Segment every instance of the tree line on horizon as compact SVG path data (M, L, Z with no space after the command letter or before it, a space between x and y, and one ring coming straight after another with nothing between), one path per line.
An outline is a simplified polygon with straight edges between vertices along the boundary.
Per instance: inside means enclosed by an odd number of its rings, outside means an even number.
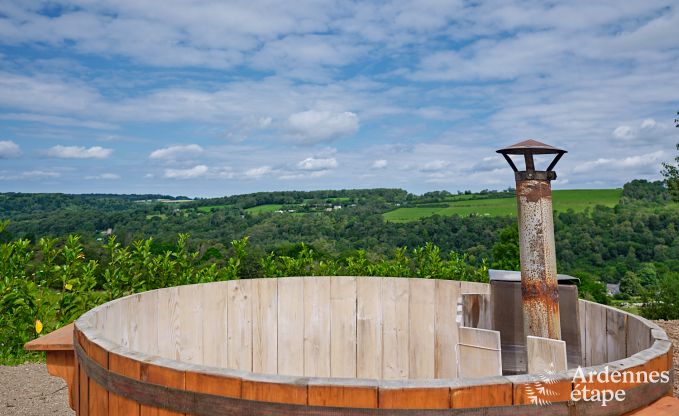
M0 214L12 220L0 222L0 363L13 363L36 357L21 351L22 344L38 335L38 328L47 332L69 322L99 303L132 293L168 286L243 278L301 275L373 275L487 281L487 267L519 270L517 220L512 217L432 217L405 224L386 223L381 216L409 195L403 190L377 190L373 196L369 190L344 190L342 194L319 194L307 199L348 198L357 206L321 215L252 215L239 210L221 209L205 212L163 204L136 202L142 199L99 196L0 194ZM611 301L604 283L619 283L622 293L618 298L643 302L642 315L655 319L679 319L679 214L677 207L678 163L664 165L665 182L637 180L625 184L620 202L614 208L599 206L584 212L556 212L554 218L559 272L580 278L579 292L584 298L604 303ZM450 194L434 193L425 196L432 201L448 198ZM267 201L265 193L259 193L255 202ZM154 215L167 215L165 220Z

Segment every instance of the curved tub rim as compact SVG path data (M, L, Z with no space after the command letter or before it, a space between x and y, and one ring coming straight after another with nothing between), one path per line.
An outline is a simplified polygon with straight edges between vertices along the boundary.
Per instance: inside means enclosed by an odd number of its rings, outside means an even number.
M259 373L213 366L187 363L179 360L164 358L117 344L105 338L93 329L90 321L97 312L113 304L148 293L165 290L171 288L160 288L153 290L131 294L105 303L94 308L79 317L75 322L76 331L81 332L89 341L110 352L137 361L171 369L240 379L247 381L295 385L331 386L336 385L364 387L406 389L492 385L508 382L515 384L536 382L536 376L528 374L471 378L441 379L410 379L396 380L352 378L295 376ZM669 352L672 346L664 330L653 322L644 318L610 306L580 299L580 302L592 303L639 320L651 330L653 344L648 348L622 359L593 366L581 367L585 372L602 370L607 366L622 371L643 365ZM564 371L549 377L556 381L573 380L574 369ZM318 278L350 276L292 276L274 278L283 279L294 277L314 277ZM194 285L223 284L230 281L198 283ZM373 276L388 279L396 278L407 279L417 279L400 277Z

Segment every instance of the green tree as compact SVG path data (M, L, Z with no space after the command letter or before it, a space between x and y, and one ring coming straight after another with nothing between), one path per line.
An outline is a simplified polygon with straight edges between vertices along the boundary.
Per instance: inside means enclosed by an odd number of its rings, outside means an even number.
M579 272L574 274L580 281L578 288L579 296L584 299L604 304L608 304L608 300L606 286L594 276L589 273L583 272Z
M520 254L518 228L517 226L511 226L506 228L505 228L500 232L499 241L492 246L492 254L493 258L492 267L503 270L520 270Z
M679 156L674 158L674 163L663 163L663 169L661 173L665 178L668 190L671 196L674 201L679 202ZM676 147L679 152L679 144L677 144Z
M641 309L642 315L647 318L652 319L663 319L670 320L679 319L679 273L673 272L665 275L661 278L659 284L652 290L648 294Z
M620 282L620 292L628 296L637 296L641 294L642 288L639 277L635 273L631 271L627 271L623 277Z

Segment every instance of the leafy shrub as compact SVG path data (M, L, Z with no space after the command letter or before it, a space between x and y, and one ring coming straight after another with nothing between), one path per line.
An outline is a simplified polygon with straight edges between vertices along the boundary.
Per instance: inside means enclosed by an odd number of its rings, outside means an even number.
M23 344L38 336L41 331L47 333L71 322L90 309L104 302L134 293L165 287L240 278L244 259L248 256L248 238L231 241L232 254L223 266L202 262L198 252L187 251L188 234L179 234L176 245L163 251L154 250L154 242L151 238L136 241L125 247L112 235L104 245L106 254L101 261L88 259L79 236L71 235L64 241L42 237L34 247L26 238L0 244L0 364L15 363L40 357L23 351ZM301 244L299 250L289 255L267 255L258 260L263 277L327 275L390 276L487 281L486 261L477 262L466 254L450 253L445 257L438 246L428 243L412 250L402 247L395 250L393 259L374 258L362 249L343 259L335 259L319 256L309 245ZM0 222L1 234L8 222Z

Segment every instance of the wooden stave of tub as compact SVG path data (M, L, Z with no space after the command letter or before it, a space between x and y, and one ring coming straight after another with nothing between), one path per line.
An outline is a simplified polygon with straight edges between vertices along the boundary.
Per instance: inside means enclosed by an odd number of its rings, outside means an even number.
M553 389L557 394L547 406L533 406L525 393L525 385L536 382L536 376L524 375L469 379L450 378L450 369L434 369L436 378L387 380L380 378L267 374L186 362L140 351L149 347L129 340L119 340L114 328L124 321L120 308L151 299L170 303L195 291L203 296L197 302L225 299L220 289L234 295L234 287L276 285L277 301L281 288L285 299L295 292L306 302L305 289L350 284L369 299L375 286L380 287L380 308L385 286L394 285L408 288L408 310L422 305L420 286L434 303L434 322L440 302L446 311L457 310L457 296L466 293L489 293L489 284L441 280L362 277L287 277L278 279L258 279L222 282L162 289L128 296L94 308L76 321L74 335L76 354L76 411L78 415L225 414L316 414L320 415L419 414L443 415L472 414L504 415L515 414L519 408L522 414L575 414L605 415L625 413L645 406L665 395L671 394L671 382L640 385L625 385L627 400L604 407L597 403L569 402L573 384L574 370L555 375ZM604 367L622 372L672 370L672 346L663 330L650 321L606 306L580 300L581 333L592 335L583 337L583 357L587 371L603 371ZM622 320L626 353L623 358L608 362L606 358L619 356L621 334L614 332ZM247 298L260 300L261 291L240 290ZM606 353L595 356L601 345L597 343L602 337L606 339ZM142 309L131 308L132 313L145 317ZM191 317L185 322L195 322L196 313ZM360 304L353 310L361 316ZM230 302L226 301L227 322ZM128 326L118 334L133 329ZM206 318L215 320L208 312ZM612 329L605 327L613 321ZM184 347L176 349L185 354Z

